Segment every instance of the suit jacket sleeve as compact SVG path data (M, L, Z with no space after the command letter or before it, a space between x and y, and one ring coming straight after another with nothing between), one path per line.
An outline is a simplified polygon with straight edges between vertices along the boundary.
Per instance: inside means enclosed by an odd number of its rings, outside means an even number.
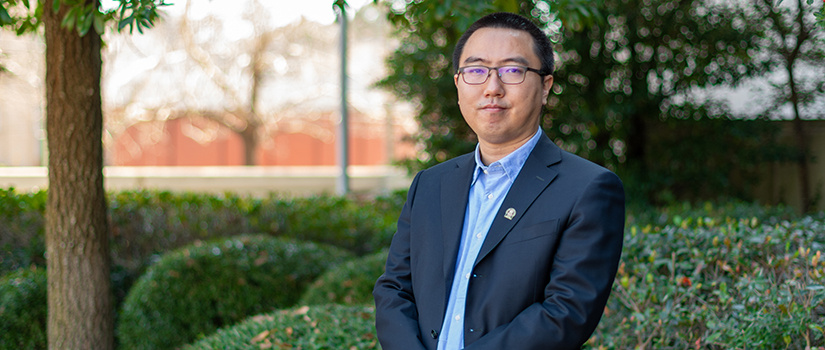
M420 338L417 307L412 288L410 256L410 223L411 209L421 174L419 172L412 182L407 196L407 200L399 217L397 225L397 230L393 238L386 265L386 271L377 281L373 292L376 308L376 326L379 340L384 350L425 350Z
M605 171L594 178L585 188L579 197L573 201L569 216L559 229L561 233L550 273L549 281L544 289L544 300L531 305L519 313L511 322L498 326L466 346L465 350L535 349L579 349L590 336L598 323L611 290L621 253L625 215L624 206L624 193L621 182L615 174Z

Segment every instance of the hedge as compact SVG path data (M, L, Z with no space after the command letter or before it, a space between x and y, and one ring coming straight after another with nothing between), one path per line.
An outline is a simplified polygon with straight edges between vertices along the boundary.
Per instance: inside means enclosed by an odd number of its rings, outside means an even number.
M348 305L372 305L374 301L372 295L373 286L378 278L383 274L388 253L387 248L374 254L348 261L327 271L312 284L300 300L298 305L320 305L329 303Z
M0 349L16 350L21 349L45 349L47 345L47 331L46 327L47 315L47 281L46 270L41 268L33 269L26 268L18 270L0 278Z
M334 350L345 349L380 349L375 333L373 308L362 306L346 306L330 304L321 306L305 306L254 316L235 326L221 330L210 336L183 348L185 350L210 350L214 349L233 350L247 349L251 350L268 349Z
M45 267L46 262L44 257L45 247L43 226L45 222L44 212L46 205L46 192L26 193L17 193L12 189L7 190L0 188L0 275L33 265Z
M343 197L323 195L306 198L284 198L274 194L264 198L255 198L228 193L219 195L197 193L140 190L108 193L109 220L111 224L112 282L116 304L120 304L136 279L164 253L196 242L244 234L264 234L329 244L346 249L358 255L368 254L388 245L395 228L395 223L405 197L402 192L376 197ZM31 193L19 193L12 189L0 189L0 274L33 265L45 267L44 217L46 202L46 191Z
M621 265L603 319L587 346L594 349L654 348L685 349L807 349L825 346L825 256L825 214L818 217L804 217L793 222L769 220L764 222L757 218L687 217L675 216L666 226L632 225L627 228Z
M296 302L309 283L330 267L351 256L345 251L329 246L256 235L225 239L189 246L167 254L134 284L122 306L116 331L120 343L127 349L171 349L213 332L221 327L230 325L252 315L291 306Z

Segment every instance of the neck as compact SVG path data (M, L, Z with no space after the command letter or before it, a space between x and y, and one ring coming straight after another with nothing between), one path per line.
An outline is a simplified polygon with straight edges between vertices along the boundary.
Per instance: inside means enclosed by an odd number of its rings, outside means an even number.
M479 142L479 149L481 161L485 165L491 164L505 157L529 141L535 134L530 134L528 137L511 142L499 144L486 142L481 140Z

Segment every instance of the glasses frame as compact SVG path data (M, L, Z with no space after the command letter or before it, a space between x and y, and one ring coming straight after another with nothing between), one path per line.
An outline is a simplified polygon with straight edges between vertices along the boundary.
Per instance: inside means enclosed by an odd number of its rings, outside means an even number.
M509 85L516 85L520 84L524 82L526 78L527 72L534 72L542 77L547 76L540 70L531 68L526 66L518 65L505 65L496 67L492 67L481 65L468 65L470 66L459 67L456 74L461 75L464 82L469 85L480 85L484 84L488 81L493 70L495 70L498 77L502 84ZM522 77L521 81L508 83L501 80L501 75L500 68L504 68L507 67L517 67L526 70ZM466 81L465 72L467 68L484 68L488 70L487 76L482 82L476 83L471 83Z

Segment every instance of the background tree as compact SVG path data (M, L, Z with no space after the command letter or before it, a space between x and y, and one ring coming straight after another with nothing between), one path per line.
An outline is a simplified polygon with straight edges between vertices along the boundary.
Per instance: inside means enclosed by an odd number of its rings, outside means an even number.
M216 63L211 54L195 43L193 37L193 31L188 18L192 1L186 1L185 10L180 22L180 32L186 52L191 59L208 74L212 81L229 99L234 106L227 106L225 113L219 113L204 111L199 114L224 126L240 136L244 146L244 165L256 165L255 156L260 137L264 130L265 123L259 112L259 100L261 92L262 82L269 68L265 60L269 47L276 35L273 31L267 28L265 24L269 18L268 11L254 0L249 3L249 8L246 15L254 30L253 34L248 40L247 44L250 61L247 67L249 74L249 80L246 93L242 91L231 82L225 71Z
M0 25L12 28L20 34L36 30L41 24L45 27L46 55L46 75L47 133L49 157L49 189L46 213L46 241L48 292L48 327L49 349L112 349L114 345L112 303L110 284L109 232L102 171L103 157L101 137L102 119L100 88L101 56L101 35L109 21L116 21L118 30L126 28L142 30L151 26L158 16L157 7L164 5L164 0L121 0L116 8L103 10L97 0L63 0L30 2L26 0L0 0Z
M771 90L764 93L770 102L762 114L771 119L787 119L782 114L789 106L791 111L795 148L794 158L797 164L801 207L804 213L810 211L814 202L815 195L811 191L809 163L812 161L808 136L803 125L806 119L825 119L825 114L822 110L821 101L825 101L825 25L817 25L816 19L825 9L825 5L820 4L819 14L810 0L807 7L802 0L778 2L769 0L752 0L750 4L755 18L760 18L765 31L757 43L764 48L762 52L769 71L774 77L771 81Z
M572 1L505 1L486 6L464 3L424 1L393 9L390 18L398 30L401 46L390 59L391 75L380 83L400 96L418 103L421 132L418 139L426 152L410 169L419 169L472 150L475 140L457 109L449 55L458 37L472 20L493 10L516 12L530 17L547 30L556 46L558 60L554 88L542 127L557 144L618 172L625 182L633 199L648 201L708 198L720 195L743 196L755 181L761 164L781 154L763 145L772 145L777 133L764 121L737 122L724 102L700 97L703 91L720 86L735 86L745 78L763 71L751 58L759 52L757 44L760 31L753 19L741 8L702 1L632 0ZM688 137L699 143L695 147L671 147L673 143ZM740 165L733 172L730 164Z
M744 145L772 145L776 136L764 121L735 121L724 100L705 99L701 93L722 86L735 86L745 78L763 72L752 58L757 55L760 29L742 8L700 0L686 1L658 0L606 0L600 5L606 19L577 33L565 28L559 51L561 64L556 79L556 95L551 97L549 107L552 118L545 119L545 128L556 141L567 149L617 171L631 190L631 198L657 202L679 199L698 200L724 195L742 197L755 182L759 164L765 162L772 153L767 147L761 152L749 152ZM739 175L731 174L732 165L736 163Z

